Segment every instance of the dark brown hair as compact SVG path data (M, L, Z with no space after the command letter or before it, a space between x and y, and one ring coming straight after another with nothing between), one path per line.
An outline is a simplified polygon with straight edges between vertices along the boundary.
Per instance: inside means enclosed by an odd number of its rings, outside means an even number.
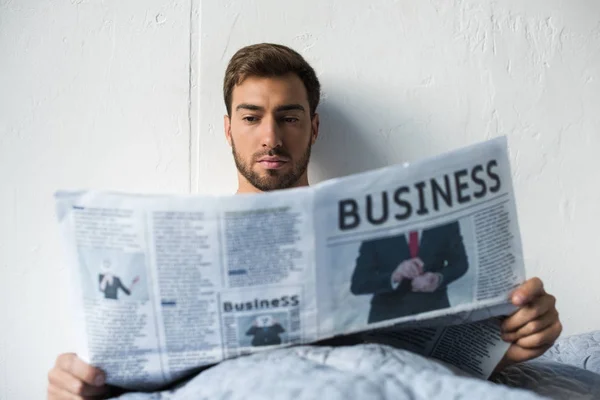
M261 77L277 77L292 73L297 75L303 83L307 91L311 117L315 114L320 98L320 84L314 70L299 53L288 47L282 45L267 43L262 43L244 47L237 51L231 59L226 70L223 87L224 99L228 115L231 115L233 87L240 84L247 78L252 76Z

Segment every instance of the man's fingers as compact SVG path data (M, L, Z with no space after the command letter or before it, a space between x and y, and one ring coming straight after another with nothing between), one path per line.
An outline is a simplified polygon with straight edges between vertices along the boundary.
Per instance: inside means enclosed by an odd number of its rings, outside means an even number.
M438 279L434 276L423 275L413 279L413 291L424 292L432 292L435 288L435 279Z
M59 368L69 373L75 377L90 385L100 387L105 384L105 378L104 373L100 370L87 364L80 359L73 353L66 353L68 354L63 354L57 358L56 365Z
M79 395L83 389L85 383L79 380L64 370L57 368L53 368L48 375L48 380L50 385L63 390L69 393Z
M543 330L532 335L527 336L522 338L518 340L515 344L522 348L528 349L532 349L547 346L551 346L559 336L562 330L562 325L559 320L555 322L555 323Z
M414 261L418 268L420 274L422 274L423 273L424 263L419 257L415 257L417 258L413 258L412 261Z
M429 274L426 279L427 279L427 284L425 290L425 291L429 292L433 292L434 291L436 287L437 279L438 279L436 275L432 273L429 273Z
M539 278L535 277L528 280L516 289L514 291L511 296L511 300L514 305L519 306L525 305L533 300L537 297L544 295L546 293L543 286L543 282Z
M60 388L52 386L49 386L47 392L48 396L48 400L95 400L100 399L105 397L89 396L82 396L70 393Z
M423 274L423 266L425 266L425 265L421 259L417 257L410 260L415 267L415 268L417 272L417 276Z
M418 277L412 280L412 287L413 291L421 291L421 290L423 286L420 277Z
M411 279L415 277L416 275L416 270L417 272L415 265L411 263L408 263L406 267L406 276Z
M545 329L553 324L560 319L558 317L558 313L555 309L548 312L535 320L531 321L524 325L516 331L503 334L502 337L506 342L514 342L522 338L527 336L532 335Z
M519 362L528 360L539 357L547 351L552 345L547 345L537 348L523 348L517 345L511 345L506 353L505 358L512 360L519 360Z
M67 392L59 388L52 385L49 385L48 390L47 389L48 400L80 400L83 398L82 397Z
M408 260L404 269L404 274L407 278L412 279L418 276L419 276L419 271L418 267L412 260Z
M422 273L422 271L420 265L417 263L415 262L411 265L413 265L414 277L417 277L421 275Z
M97 400L105 398L104 396L99 397L97 396L82 396L73 394L68 392L64 390L53 386L49 386L47 390L48 400Z
M80 396L98 396L107 393L107 387L97 387L87 384L65 371L57 368L53 368L48 375L48 378L50 385L72 394Z
M545 295L538 298L531 303L521 308L511 316L504 321L502 325L502 330L505 332L513 332L519 329L528 323L547 313L549 310L554 309L556 302L555 296L550 295Z
M427 273L427 277L429 284L433 286L433 285L437 282L438 278L435 273Z

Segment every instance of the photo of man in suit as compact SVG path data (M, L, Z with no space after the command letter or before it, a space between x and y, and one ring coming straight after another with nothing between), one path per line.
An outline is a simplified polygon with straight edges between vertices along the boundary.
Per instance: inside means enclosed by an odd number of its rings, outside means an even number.
M253 346L268 346L281 344L282 340L280 335L286 331L279 322L269 315L264 315L256 318L252 325L246 333L247 336L253 336L251 344Z
M450 307L446 286L465 274L469 266L458 221L418 231L412 231L405 234L379 239L366 241L361 244L351 282L351 292L356 295L373 294L368 322L372 323Z
M111 270L111 262L108 260L104 260L102 264L102 270L103 272L99 274L99 290L104 293L104 297L107 299L111 299L118 300L118 290L121 289L125 294L129 296L135 284L139 281L139 277L135 277L131 284L128 288L122 284L120 278L114 275Z

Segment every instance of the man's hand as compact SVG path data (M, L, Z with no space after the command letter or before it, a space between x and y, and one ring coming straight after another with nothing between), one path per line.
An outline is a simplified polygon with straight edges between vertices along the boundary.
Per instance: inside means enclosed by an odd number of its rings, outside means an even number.
M432 292L436 290L439 286L441 282L441 278L439 274L427 272L417 277L412 280L412 292Z
M422 274L424 263L420 258L415 258L406 260L399 264L395 271L392 274L392 282L400 283L404 279L413 279Z
M141 277L137 276L132 280L131 284L128 289L131 293L132 292L135 285L139 282L140 278Z
M502 323L502 339L512 344L498 367L497 371L508 365L533 359L541 355L552 346L562 331L562 325L559 319L559 314L555 307L556 301L555 297L545 292L542 281L538 278L532 278L524 283L511 294L511 302L520 309Z
M49 400L63 400L94 399L105 398L109 393L109 387L105 385L105 377L102 371L87 364L80 359L73 353L65 353L57 357L56 364L50 371L48 375L49 384L47 392Z

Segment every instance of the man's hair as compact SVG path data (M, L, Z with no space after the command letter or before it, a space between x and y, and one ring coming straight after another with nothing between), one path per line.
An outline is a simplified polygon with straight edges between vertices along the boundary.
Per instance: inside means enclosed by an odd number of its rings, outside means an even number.
M314 70L299 53L288 47L282 45L267 43L262 43L244 47L237 51L231 59L226 70L223 87L224 99L228 115L231 115L233 89L236 85L240 85L247 77L279 77L291 73L296 74L302 81L307 91L311 117L315 114L320 98L320 84Z

